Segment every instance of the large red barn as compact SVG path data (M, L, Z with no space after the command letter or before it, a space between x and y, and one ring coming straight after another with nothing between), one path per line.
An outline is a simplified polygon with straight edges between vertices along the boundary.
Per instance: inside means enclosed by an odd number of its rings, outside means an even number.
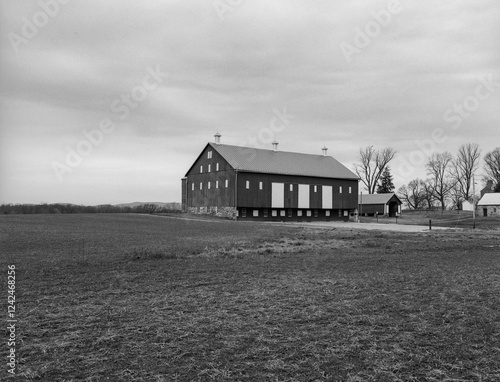
M194 213L204 213L239 219L258 219L283 221L348 220L350 214L358 207L358 177L334 158L327 155L327 149L323 147L323 155L317 155L278 151L276 142L273 150L260 149L220 144L220 134L216 134L215 143L208 143L188 171L182 181L182 205L184 211Z

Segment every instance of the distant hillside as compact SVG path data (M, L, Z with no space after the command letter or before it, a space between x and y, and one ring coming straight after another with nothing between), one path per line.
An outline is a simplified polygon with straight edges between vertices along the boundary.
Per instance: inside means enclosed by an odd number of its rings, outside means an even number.
M139 206L150 205L155 205L161 208L170 209L174 210L181 209L181 203L175 202L131 202L133 203L128 203L114 204L114 206L119 207L127 207L134 208Z

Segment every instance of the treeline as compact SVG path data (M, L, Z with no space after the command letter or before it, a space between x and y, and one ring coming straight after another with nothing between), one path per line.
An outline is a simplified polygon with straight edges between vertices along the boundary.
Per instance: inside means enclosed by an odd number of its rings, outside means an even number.
M164 206L155 204L142 204L134 206L119 206L106 204L106 205L89 206L70 204L61 204L58 203L54 204L4 204L0 205L0 214L65 214L88 213L145 213L149 214L156 213L163 213L180 212L181 208L179 203L169 203Z
M440 208L441 210L450 209L461 209L465 201L475 205L481 197L480 191L484 188L484 192L500 192L500 147L486 153L481 162L481 150L478 144L474 143L462 144L455 156L448 152L433 152L424 163L427 177L423 179L414 179L397 189L397 194L409 209L415 210ZM394 192L395 188L389 164L396 155L396 150L390 147L380 150L375 149L372 145L359 150L359 161L354 168L368 194Z

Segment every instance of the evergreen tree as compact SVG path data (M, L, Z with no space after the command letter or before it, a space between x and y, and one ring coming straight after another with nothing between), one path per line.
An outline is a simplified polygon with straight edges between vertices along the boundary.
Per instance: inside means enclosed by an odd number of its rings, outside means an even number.
M390 172L390 170L389 166L386 166L382 174L380 179L380 183L377 186L377 190L375 191L379 194L390 193L394 191L395 187L393 183L393 178Z

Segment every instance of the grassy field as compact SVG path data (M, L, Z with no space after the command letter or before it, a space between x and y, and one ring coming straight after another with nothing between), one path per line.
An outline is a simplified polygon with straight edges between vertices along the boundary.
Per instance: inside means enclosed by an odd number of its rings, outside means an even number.
M16 264L18 380L36 381L430 381L500 381L500 236L495 231L476 235L432 232L413 234L277 226L270 224L178 220L167 216L97 215L50 215L0 216L0 252L6 281L7 264ZM0 372L0 379L9 380L5 364Z
M419 211L405 210L397 220L397 224L421 225L425 226L429 226L429 220L432 220L432 226L456 228L473 229L474 223L473 216L471 211L457 211L425 210ZM475 228L482 230L500 230L500 217L485 217L476 215ZM366 223L392 224L396 223L396 218L380 217L379 218L362 216L361 221Z

